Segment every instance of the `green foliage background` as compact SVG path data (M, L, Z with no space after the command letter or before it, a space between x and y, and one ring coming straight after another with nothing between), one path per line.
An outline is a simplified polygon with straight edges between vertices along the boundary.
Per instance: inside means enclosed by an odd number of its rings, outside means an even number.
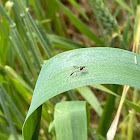
M135 11L140 3L136 0L132 0L128 1L124 0L107 1L97 0L47 0L14 0L8 1L0 0L0 139L5 140L18 139L34 139L47 140L57 139L55 131L48 131L51 123L54 119L54 107L58 102L67 101L77 101L86 100L89 105L90 115L90 124L88 127L88 139L106 139L106 134L115 115L121 96L123 85L130 85L131 87L128 92L121 114L121 118L116 135L116 139L124 140L125 139L129 140L133 139L136 140L140 138L140 120L139 89L140 83L139 79L140 71L140 58L139 54L131 53L134 42L138 25L138 16ZM75 70L72 66L86 66L83 71L75 73L70 78L70 74ZM82 75L84 72L89 74ZM30 106L29 114L27 113ZM50 72L51 77L48 78ZM50 85L48 88L46 84ZM61 88L58 89L59 84ZM33 101L31 102L33 94ZM22 133L25 134L23 138ZM39 106L43 103L42 107ZM69 52L61 53L65 51ZM34 92L35 84L36 88ZM59 94L63 92L65 94ZM38 79L39 72L40 74ZM37 78L38 80L36 85Z

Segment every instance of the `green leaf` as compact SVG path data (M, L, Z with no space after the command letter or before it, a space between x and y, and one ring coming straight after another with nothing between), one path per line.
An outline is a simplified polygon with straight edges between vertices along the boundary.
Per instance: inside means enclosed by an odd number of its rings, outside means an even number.
M3 133L0 132L0 139L5 140L9 139L8 138L8 136Z
M54 120L55 124L55 128L57 140L74 140L72 139L81 140L86 140L87 138L87 126L88 126L87 122L89 122L88 119L88 111L86 106L86 102L80 101L72 101L70 102L66 102L58 103L55 108Z
M30 92L31 92L32 94L33 90L23 79L18 73L17 75L17 72L10 67L6 65L4 68L6 73L13 79L17 80L18 82Z
M132 9L126 4L127 3L121 0L115 0L116 2L129 12L132 13L133 13Z
M55 35L49 35L49 38L55 46L59 48L65 49L69 50L67 49L74 49L87 47L84 45L82 45L75 42L67 39L63 37Z
M43 66L36 84L32 100L23 128L23 135L30 140L30 136L34 134L32 130L31 134L28 130L29 126L30 128L33 121L34 125L32 128L37 126L38 122L34 121L34 117L38 118L37 117L36 109L47 100L63 92L79 87L92 84L114 84L127 85L139 88L140 86L140 55L127 51L115 48L110 48L99 47L95 48L87 48L77 49L59 54L47 61ZM85 66L85 68L80 71L74 68L73 66ZM137 59L137 63L135 63L135 58ZM73 73L73 75L70 74Z
M8 139L9 140L15 140L14 136L12 135L10 135ZM23 136L22 135L18 135L18 140L24 140Z
M115 96L119 98L121 98L121 96L117 94L114 92L113 92L107 88L102 85L95 84L90 86L94 86L92 87L96 88L102 91L106 92ZM125 99L124 103L131 107L132 108L137 112L140 113L140 106L126 99Z
M6 106L6 101L4 95L3 90L0 86L0 103L2 107L4 113L6 117L9 127L10 132L14 135L14 138L17 139L17 132L14 125L12 121L12 117L10 113L7 104Z
M90 88L86 87L81 87L76 89L86 100L97 113L100 117L102 113L102 111L103 111L101 106L97 98L94 94Z
M68 0L75 8L76 9L77 9L80 14L88 21L89 21L89 19L87 15L86 15L84 11L76 1L77 0Z
M97 132L101 134L102 136L106 137L106 134L111 124L112 118L114 113L115 105L115 96L114 96L110 94L107 96L105 107L104 105L104 109L102 115L102 117L101 115L98 125L99 123L98 127ZM119 85L111 85L111 89L114 91L116 91L118 86Z
M24 117L18 109L14 102L12 100L9 95L1 84L0 85L0 89L1 89L5 99L8 103L9 104L12 111L15 115L18 120L19 120L22 125L24 121Z
M99 45L104 46L103 40L102 42L89 28L76 17L70 10L66 7L58 0L56 0L57 4L62 8L65 13L69 18L70 20L80 32L87 36L88 38L92 40Z
M42 106L40 106L33 114L29 119L28 121L31 122L29 123L33 125L25 125L24 127L24 131L25 135L22 136L24 136L24 140L38 140L39 133L40 123L41 116Z

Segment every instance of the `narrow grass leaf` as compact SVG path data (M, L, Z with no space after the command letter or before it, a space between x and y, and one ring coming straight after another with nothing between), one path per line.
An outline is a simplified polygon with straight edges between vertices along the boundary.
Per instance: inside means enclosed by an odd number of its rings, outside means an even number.
M114 112L115 106L115 99L116 97L110 94L108 94L105 104L103 112L98 124L99 124L98 127L97 132L103 136L106 137L106 134L110 126ZM116 89L117 85L112 85L111 88L114 91L117 89L117 87Z
M26 75L27 73L29 79L31 79L31 77L32 77L30 72L29 71L27 64L27 63L28 62L30 69L31 67L31 65L32 63L29 64L29 62L27 58L27 55L24 55L26 51L25 52L25 47L26 49L24 42L23 44L23 40L20 35L16 27L16 24L15 23L6 12L4 8L3 9L2 5L0 5L0 9L2 16L4 16L9 23L10 25L10 34L11 35L7 36L11 42L12 45L17 54L20 61L22 65L26 72ZM36 70L32 68L34 67L32 67L31 71L32 70ZM7 32L6 35L8 35ZM34 74L36 73L35 71ZM22 42L22 46L21 44ZM27 60L27 62L25 61ZM23 48L24 46L24 49ZM24 54L23 52L24 51Z
M20 33L23 34L24 37L27 43L28 52L29 50L30 52L32 55L32 56L40 70L40 64L42 63L43 59L41 55L40 51L37 45L35 37L33 37L33 35L32 30L26 25L30 25L29 24L25 19L24 17L24 20L25 26L24 25L21 18L18 13L15 6L13 6L14 14L15 14L16 22L17 26L19 27L21 31ZM26 27L28 31L28 33L25 28Z
M22 125L24 121L24 117L26 116L23 116L16 106L14 102L12 101L10 97L1 84L0 85L1 90L2 88L3 94L4 96L10 106L8 107L10 107L12 111L18 119L19 120Z
M84 48L87 46L83 45L82 45L73 41L70 40L60 36L54 35L49 35L49 39L51 40L54 45L55 46L59 48L66 49L67 50L80 48Z
M94 86L92 87L96 88L100 90L108 93L113 95L114 96L119 97L117 98L121 98L121 96L110 90L104 86L103 85L102 85L95 84L90 86ZM124 103L131 107L132 108L137 112L140 113L140 105L134 103L126 99L125 99Z
M88 21L89 21L89 18L88 17L78 3L74 0L67 0L76 8L74 9L78 10L81 15Z
M27 90L24 86L15 79L11 79L15 88L18 92L21 99L26 101L26 105L29 105L31 100L32 94L32 93Z
M136 7L138 6L139 2L138 0L130 0L130 4L132 8L133 12L134 16L136 12Z
M4 68L5 72L12 78L15 79L24 87L31 93L33 93L33 91L32 87L27 84L20 75L15 72L12 68L6 65Z
M56 0L57 4L62 8L65 13L69 18L73 24L74 24L77 29L89 38L99 45L104 46L103 40L102 42L89 28L76 17L70 10L66 7L58 0Z
M26 14L28 19L29 19L30 23L31 24L33 29L34 29L34 33L35 32L37 36L40 41L40 43L41 43L44 50L48 57L49 59L51 57L51 53L49 47L50 45L51 47L51 44L48 38L47 39L47 44L40 32L32 18L29 12L27 10ZM30 28L30 27L29 26L29 28Z
M127 3L122 0L115 0L119 5L125 9L132 14L133 12L133 10L126 4Z
M81 88L76 88L76 89L86 100L96 112L100 117L101 115L103 110L100 104L100 103L97 98L94 94L89 87L79 87Z
M10 132L15 136L13 137L17 140L17 133L14 125L12 121L12 116L10 114L8 107L7 107L5 98L3 92L3 90L0 86L0 103L1 105L5 115L8 123L9 124Z

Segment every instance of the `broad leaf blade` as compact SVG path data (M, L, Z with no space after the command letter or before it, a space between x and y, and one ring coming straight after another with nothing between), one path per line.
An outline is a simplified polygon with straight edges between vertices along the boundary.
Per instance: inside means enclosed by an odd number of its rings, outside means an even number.
M55 128L57 140L74 140L72 139L81 140L86 140L87 138L87 124L88 116L87 112L86 102L73 101L71 102L62 102L57 104L55 108L54 120L55 122Z
M93 84L112 84L129 85L135 87L140 87L140 66L139 62L140 60L140 56L137 54L127 51L119 49L113 48L105 48L100 47L96 48L84 48L70 51L63 53L60 54L52 58L46 62L43 66L38 79L34 92L30 108L28 113L26 119L25 123L23 127L23 132L24 136L33 135L27 131L26 130L31 123L31 116L33 120L33 118L32 113L42 104L47 100L63 92L82 86ZM71 76L70 75L74 70L73 66L85 66L84 70L80 71L75 74ZM135 60L134 59L136 55L137 60L137 64L135 64Z

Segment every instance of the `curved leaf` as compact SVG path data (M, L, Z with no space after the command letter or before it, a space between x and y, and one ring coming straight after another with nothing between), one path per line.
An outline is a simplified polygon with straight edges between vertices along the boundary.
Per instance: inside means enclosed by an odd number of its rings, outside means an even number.
M85 48L74 50L68 51L60 54L52 58L46 62L43 66L36 84L30 108L27 115L23 128L23 133L24 137L28 137L28 140L30 140L28 135L34 135L28 131L25 130L27 130L29 125L31 125L31 117L33 120L33 114L37 113L33 113L37 108L47 100L61 93L74 88L87 85L94 84L114 84L127 85L140 88L140 55L127 51L115 48L106 48L100 47L94 48L96 47L92 48ZM85 68L80 71L80 70L74 68L73 66L85 66ZM37 127L37 123L35 121L33 125ZM136 60L137 58L137 62L136 64ZM70 74L73 73L72 75Z

